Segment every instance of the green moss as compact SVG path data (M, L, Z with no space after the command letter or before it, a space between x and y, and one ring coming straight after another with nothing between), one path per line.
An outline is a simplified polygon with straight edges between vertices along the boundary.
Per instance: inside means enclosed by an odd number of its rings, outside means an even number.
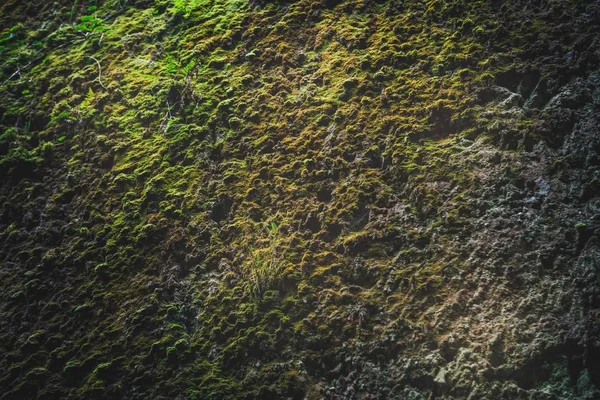
M22 4L13 1L14 12L3 6L0 38L2 70L0 108L0 171L20 184L1 192L3 202L11 205L1 237L14 252L2 253L25 271L44 270L43 276L8 273L3 285L15 320L32 316L22 334L47 370L40 378L62 370L65 377L73 375L68 394L85 397L144 397L235 398L304 398L346 355L344 349L361 347L360 336L374 330L379 313L419 330L430 324L422 314L454 292L457 285L446 278L464 265L444 262L455 258L453 241L473 213L481 172L465 159L465 141L515 152L526 148L525 134L533 130L533 117L508 122L505 130L493 125L506 111L477 97L503 72L523 67L525 43L541 41L546 47L558 33L536 20L531 26L514 27L512 20L524 19L518 4L501 16L494 2L407 1L403 2L252 2L237 0L130 1L74 2L66 6L41 7L33 20ZM37 329L43 322L70 339L59 361L48 355ZM52 318L32 317L51 297L57 305ZM310 377L294 365L300 359L312 360ZM158 382L156 392L148 392L147 372ZM17 383L33 366L16 375ZM388 278L392 292L383 291ZM32 232L28 223L45 233Z

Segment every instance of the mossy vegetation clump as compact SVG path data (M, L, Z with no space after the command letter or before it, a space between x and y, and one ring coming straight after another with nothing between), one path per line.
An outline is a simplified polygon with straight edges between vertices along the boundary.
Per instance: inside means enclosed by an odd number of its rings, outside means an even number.
M58 398L299 399L540 398L591 399L600 396L599 205L600 5L593 1L413 1L81 0L56 2L4 0L0 5L0 366L0 399Z

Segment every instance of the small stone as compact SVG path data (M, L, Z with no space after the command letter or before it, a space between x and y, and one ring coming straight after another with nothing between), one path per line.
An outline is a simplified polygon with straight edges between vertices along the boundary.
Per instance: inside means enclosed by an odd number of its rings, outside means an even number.
M434 379L434 382L440 384L446 384L446 375L447 373L445 369L443 367L438 373Z

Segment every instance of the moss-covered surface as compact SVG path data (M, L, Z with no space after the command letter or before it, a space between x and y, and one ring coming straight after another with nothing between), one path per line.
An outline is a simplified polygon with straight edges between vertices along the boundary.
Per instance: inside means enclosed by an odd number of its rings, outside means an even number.
M0 398L251 399L598 398L600 381L600 133L600 3L593 1L489 1L435 0L413 1L82 0L36 1L4 0L0 5L0 364Z

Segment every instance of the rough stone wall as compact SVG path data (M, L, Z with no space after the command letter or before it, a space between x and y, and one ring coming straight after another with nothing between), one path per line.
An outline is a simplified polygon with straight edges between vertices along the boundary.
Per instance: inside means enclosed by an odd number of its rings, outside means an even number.
M0 399L537 399L600 399L600 4L596 1L462 1L458 0L392 1L101 0L52 2L5 0L0 8Z

